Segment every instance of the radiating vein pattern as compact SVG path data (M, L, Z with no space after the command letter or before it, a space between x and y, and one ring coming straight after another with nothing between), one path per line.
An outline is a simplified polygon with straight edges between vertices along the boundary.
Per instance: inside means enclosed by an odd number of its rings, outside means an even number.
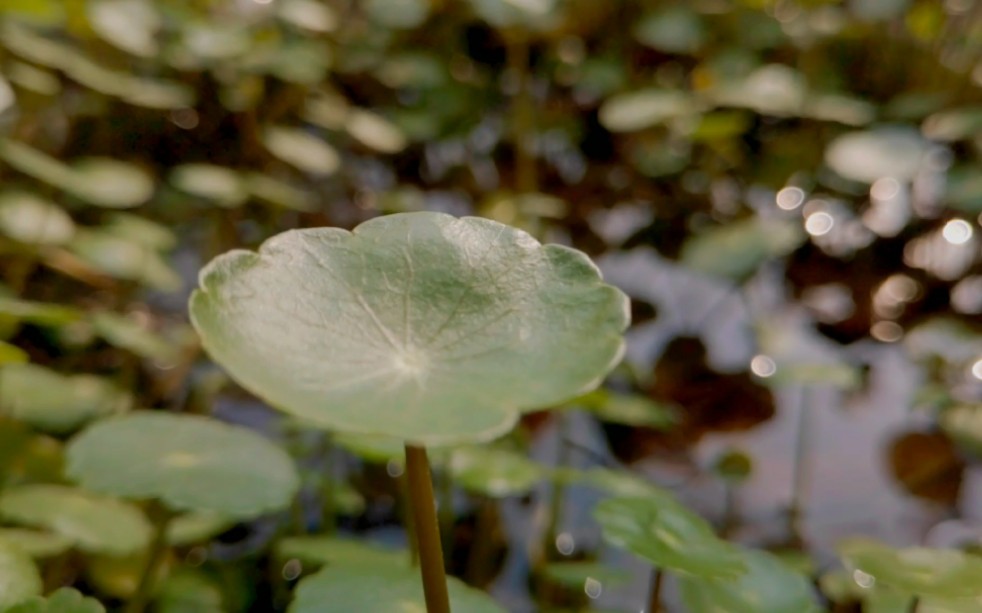
M574 395L602 378L619 358L627 319L626 299L619 290L604 284L596 268L583 253L556 245L543 246L525 232L489 220L432 213L411 213L375 218L350 232L332 228L290 231L267 241L258 252L234 251L219 257L201 272L201 287L192 298L191 317L209 352L245 387L285 410L333 428L368 433L389 434L428 444L489 438L509 428L521 410L544 407Z

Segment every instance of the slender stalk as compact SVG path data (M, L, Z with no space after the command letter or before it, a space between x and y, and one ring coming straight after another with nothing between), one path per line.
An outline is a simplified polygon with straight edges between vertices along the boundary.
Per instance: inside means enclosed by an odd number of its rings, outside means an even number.
M797 542L801 542L801 517L803 510L808 474L809 444L809 428L811 421L810 416L811 408L809 400L809 391L808 387L802 387L797 433L794 454L792 496L788 515L790 535Z
M477 509L475 522L474 537L470 545L466 569L466 579L469 584L476 587L482 587L481 582L486 578L493 544L492 531L494 527L497 510L495 501L482 496Z
M552 484L547 528L543 548L541 563L548 562L551 557L550 553L554 550L558 534L558 529L561 519L562 505L565 499L565 484L560 480L555 480ZM557 470L565 467L569 460L569 448L567 441L569 430L568 416L563 413L556 414L557 421L558 451L556 463Z
M651 574L648 606L647 613L661 613L661 593L663 581L663 573L659 567L654 567Z
M453 502L453 482L448 461L447 466L440 476L439 485L439 505L438 512L439 530L442 546L443 555L445 560L450 559L453 542L454 519Z
M153 502L147 511L154 525L154 532L144 568L143 568L136 592L126 605L125 613L143 613L152 597L158 572L168 548L166 537L168 528L173 515L160 504Z
M441 543L435 505L434 493L426 450L422 447L406 444L405 449L409 492L420 558L420 563L427 613L450 613L450 608Z
M917 613L919 609L919 604L920 600L919 596L914 596L911 600L908 609L908 613Z
M506 38L506 56L508 67L516 79L516 91L511 108L511 124L515 163L515 190L520 193L530 193L538 190L536 165L531 146L535 127L534 102L531 97L530 53L528 36L526 32L520 28L508 34Z
M335 449L334 448L332 433L325 433L321 441L321 452L325 465L323 473L324 479L322 486L323 501L322 508L323 525L322 532L326 534L334 534L337 527L337 506L336 502L337 492L337 481L338 475Z

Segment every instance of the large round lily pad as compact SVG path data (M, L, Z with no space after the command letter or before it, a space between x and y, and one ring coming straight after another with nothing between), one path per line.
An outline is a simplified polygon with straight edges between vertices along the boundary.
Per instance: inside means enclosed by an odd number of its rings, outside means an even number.
M49 530L69 540L80 549L88 552L122 555L141 550L149 544L152 528L145 516L135 507L119 500L91 494L74 488L55 485L27 485L6 489L0 497L0 516L8 521Z
M18 548L4 541L0 541L0 611L5 611L12 607L41 593L42 583L38 570L29 556Z
M244 428L197 416L143 411L98 423L82 432L69 444L67 473L88 489L120 496L139 499L157 498L176 510L213 512L236 518L246 518L281 509L288 505L300 483L290 456L260 435Z
M190 298L191 319L209 353L241 384L279 408L331 429L389 436L424 444L443 444L491 439L511 428L521 410L549 406L594 388L620 358L628 319L627 300L622 292L603 283L598 270L583 253L557 245L543 246L525 232L488 220L425 212L391 215L366 222L352 232L331 228L290 231L268 240L257 253L237 250L218 257L200 273L200 288Z
M708 578L734 579L744 572L746 565L738 550L715 534L707 522L678 503L657 497L646 498L613 498L602 501L596 508L594 514L602 528L604 539L617 547L624 548L666 570Z
M684 575L680 577L680 589L683 600L691 613L783 613L797 612L804 613L817 613L819 610L812 587L806 577L794 571L775 556L764 551L742 550L742 557L747 571L736 579L708 579Z
M419 579L418 571L408 566L382 565L372 568L357 565L352 567L344 566L331 566L301 581L296 590L294 599L287 613L322 613L327 608L338 611L357 611L361 613L422 613L426 610L422 586ZM500 613L504 612L487 594L467 586L451 576L448 581L451 610L470 613Z

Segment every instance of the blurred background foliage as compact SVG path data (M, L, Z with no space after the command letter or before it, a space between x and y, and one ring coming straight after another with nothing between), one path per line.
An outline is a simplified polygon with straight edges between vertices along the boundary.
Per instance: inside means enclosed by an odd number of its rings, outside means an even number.
M566 472L544 473L543 464L633 466L745 544L802 551L829 607L848 611L869 586L834 564L837 539L858 532L898 545L977 546L982 536L982 480L975 464L982 449L982 3L963 0L1 0L0 28L0 485L63 484L62 444L86 423L138 407L210 414L276 434L310 474L293 516L232 527L216 520L168 558L173 571L156 600L159 611L281 610L287 584L325 560L309 542L280 541L283 556L269 548L277 536L317 531L339 516L346 530L362 533L399 522L396 452L377 441L325 437L272 418L205 361L185 318L186 298L204 261L233 247L252 247L288 227L348 226L380 214L423 209L486 216L587 251L634 302L627 358L605 388L571 403L558 417L530 416L504 448L444 461L452 569L517 611L535 606L636 610L637 590L596 586L629 581L609 566L540 566L535 559L602 558L596 527L562 505L584 498ZM4 534L38 554L47 588L74 584L112 604L135 591L132 567L96 540L72 555L62 533L25 533L0 503ZM501 514L545 531L545 548L523 564L522 540L501 526ZM679 588L692 611L704 605L690 581ZM553 499L548 527L537 521Z

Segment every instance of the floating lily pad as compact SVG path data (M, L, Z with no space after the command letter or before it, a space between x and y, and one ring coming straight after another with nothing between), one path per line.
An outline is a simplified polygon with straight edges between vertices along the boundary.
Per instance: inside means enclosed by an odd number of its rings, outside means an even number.
M75 230L75 225L70 216L60 207L28 192L4 192L0 197L0 230L7 236L20 242L35 245L56 245L63 244L71 239Z
M683 91L651 88L617 95L610 98L600 107L599 118L602 125L612 132L631 132L646 129L676 118L693 114L699 110L692 97Z
M77 547L86 552L125 555L145 548L149 543L153 527L143 514L135 507L122 501L93 494L69 487L53 485L25 485L8 488L0 495L0 515L7 521L49 530L69 540Z
M942 598L972 598L982 596L982 585L976 579L982 575L982 558L962 551L916 547L912 548L895 549L872 540L856 538L845 542L839 546L838 550L848 568L862 571L871 576L876 583L908 595L927 596Z
M316 205L312 200L309 193L286 182L268 175L257 173L251 173L245 176L245 181L248 191L256 198L290 209L301 211L311 211L316 209Z
M129 237L119 236L111 227L95 230L80 230L67 248L93 268L112 277L124 280L139 282L162 291L175 291L183 285L181 278L156 249L137 241L137 237Z
M739 280L745 278L755 272L761 264L770 259L788 254L804 242L806 236L799 223L787 221L754 217L703 230L685 242L680 259L683 264L695 270L709 274Z
M137 499L158 498L175 510L212 512L235 518L248 518L281 509L289 504L299 485L296 470L289 456L262 436L242 427L230 425L198 416L143 411L98 423L78 435L68 447L68 475L90 490Z
M4 611L41 593L42 589L42 581L36 566L30 557L14 545L0 540L0 610Z
M805 107L808 96L808 88L803 75L790 67L778 64L771 64L757 69L741 80L724 83L710 92L711 97L717 105L750 109L762 114L778 116L791 116L801 114Z
M57 533L20 528L0 528L0 540L14 545L33 558L44 558L57 556L71 549L73 541Z
M92 319L93 326L98 334L112 345L130 351L139 356L165 363L171 362L176 358L177 348L165 339L151 331L129 317L109 312L102 312L94 315Z
M470 4L481 19L498 28L521 27L536 29L544 29L554 24L558 20L557 0L469 0Z
M120 49L142 57L151 57L159 52L155 34L162 25L162 19L153 3L148 0L96 0L87 3L86 7L92 29L103 39Z
M283 20L297 27L314 32L331 32L337 28L339 21L338 17L332 8L315 0L284 0L278 3L279 17Z
M830 168L843 177L860 182L870 184L881 178L891 177L901 181L910 181L915 177L921 166L928 149L928 142L914 129L902 127L881 127L866 131L853 132L840 136L830 143L825 153L825 162Z
M322 613L326 603L330 603L330 607L338 611L358 611L364 613L381 613L425 611L425 601L418 571L408 566L380 565L369 570L361 566L350 567L338 565L328 567L313 575L302 580L297 587L293 601L288 609L288 613ZM448 589L451 608L455 611L471 613L504 613L502 609L485 593L467 586L455 578L448 577Z
M806 577L792 570L772 554L762 551L744 549L740 552L746 571L737 578L717 579L686 575L679 576L682 599L690 613L787 613L791 612L816 613L822 610L817 605L812 587Z
M377 218L359 226L351 233L333 227L286 232L266 242L258 254L235 250L216 259L203 270L190 304L191 319L209 353L244 386L281 409L334 430L388 436L426 444L451 444L491 439L511 428L521 410L549 406L595 387L620 358L623 348L622 332L629 321L625 294L603 283L596 267L581 252L555 245L543 246L522 231L485 219L453 217L436 213L405 213Z
M170 178L171 183L184 192L210 200L221 206L228 207L237 207L244 203L248 197L249 193L244 181L239 174L228 168L211 164L195 163L181 165L174 168L171 173Z
M692 53L696 51L704 44L706 37L706 29L698 14L688 6L683 4L665 8L645 15L636 25L633 32L636 39L643 44L659 50L671 53Z
M602 527L604 539L613 545L627 550L666 570L698 576L732 580L740 576L747 566L741 553L728 543L717 536L707 522L678 503L663 499L647 498L613 498L602 501L595 509L594 515Z
M365 0L364 7L367 14L372 21L386 27L394 29L409 29L414 28L422 24L429 14L430 4L427 0Z
M148 174L133 164L107 158L87 158L73 162L72 171L66 182L58 186L80 198L97 205L110 208L128 208L140 205L152 196L154 189L154 183Z
M140 205L152 196L154 189L154 182L144 171L132 164L108 158L93 157L75 160L70 166L26 144L10 140L1 140L0 145L0 158L20 171L92 204L109 208L127 208Z
M330 565L347 568L359 566L369 568L375 568L392 566L399 567L409 567L409 555L407 551L375 545L363 540L326 536L301 536L282 539L277 545L277 554L284 559L296 558L305 564L315 565Z
M174 546L185 546L210 540L233 526L236 521L223 515L212 513L200 512L198 513L190 513L176 517L168 524L167 535L167 542Z
M349 134L367 147L383 153L397 153L406 147L407 143L406 137L399 128L380 115L363 109L353 109L348 114L344 125Z
M335 149L323 140L311 134L300 129L276 126L268 126L263 132L263 142L272 154L287 163L303 171L318 175L329 175L337 171L340 166L340 157Z
M224 613L230 610L229 604L225 602L221 584L213 577L199 570L181 568L166 577L157 590L153 609L155 613Z
M6 613L105 613L105 607L95 598L84 596L73 588L63 587L58 589L46 598L39 596L35 596L6 611Z
M11 364L0 370L0 410L41 430L56 433L70 432L97 418L128 410L132 401L131 397L108 380L94 375L63 375L34 364Z
M486 447L466 447L453 450L449 465L456 484L468 490L492 497L499 497L521 495L531 490L545 475L545 470L538 464L528 459L525 455L510 450Z

